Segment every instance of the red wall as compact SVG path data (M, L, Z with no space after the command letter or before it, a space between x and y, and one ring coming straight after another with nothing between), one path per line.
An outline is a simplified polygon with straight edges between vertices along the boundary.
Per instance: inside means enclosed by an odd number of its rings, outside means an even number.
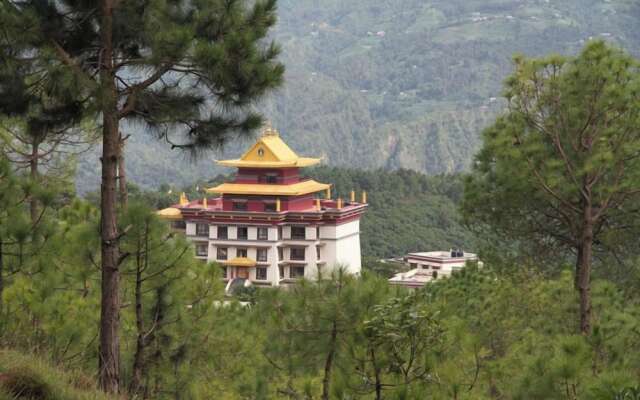
M264 169L262 168L239 168L236 176L235 183L266 183L264 178L259 179L267 174L277 174L277 184L289 184L298 182L300 179L299 168Z
M223 199L223 211L233 211L233 200L236 199L247 200L247 211L256 212L264 212L264 200L275 202L277 197L275 196L236 196L226 195ZM312 194L302 196L280 197L281 203L281 211L297 211L308 210L315 206L315 200Z

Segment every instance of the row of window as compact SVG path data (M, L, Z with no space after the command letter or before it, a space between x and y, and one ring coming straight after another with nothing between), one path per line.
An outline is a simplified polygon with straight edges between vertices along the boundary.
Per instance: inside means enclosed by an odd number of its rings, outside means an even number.
M298 240L306 240L306 226L291 226L291 239ZM209 225L198 223L196 226L196 236L209 236ZM237 239L242 240L248 240L248 227L239 226L237 229ZM217 239L228 239L228 226L217 226ZM268 240L268 227L257 227L257 240ZM282 227L278 227L278 239L282 240ZM317 226L316 237L319 237L319 228Z
M295 279L304 277L305 270L305 266L293 266L289 268L289 278ZM255 280L267 280L268 278L267 267L257 267ZM279 267L279 275L280 279L285 279L285 271L284 267ZM228 267L222 267L222 277L226 279L228 276Z
M410 268L413 269L417 269L418 267L422 269L428 269L439 270L440 268L440 266L429 265L427 264L410 263Z
M235 211L248 211L248 202L246 201L241 201L235 200L232 204L232 209ZM262 203L264 212L276 212L277 210L277 206L275 201L266 201Z
M304 261L306 256L306 247L291 247L290 250L289 259L295 261ZM208 256L208 243L196 243L196 255L200 257L204 257ZM216 259L224 261L228 259L228 248L224 247L216 247ZM261 262L267 262L268 249L264 248L258 248L256 251L256 261ZM236 257L247 257L248 252L248 248L236 248ZM284 249L280 247L278 250L278 259L279 261L284 259ZM316 251L317 259L320 259L321 254L319 246L316 246Z

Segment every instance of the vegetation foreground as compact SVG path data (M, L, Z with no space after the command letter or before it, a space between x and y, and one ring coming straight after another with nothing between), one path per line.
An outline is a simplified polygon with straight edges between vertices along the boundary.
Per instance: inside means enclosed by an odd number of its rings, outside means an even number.
M254 131L263 121L251 106L282 84L284 68L278 60L279 46L265 41L276 19L276 1L213 0L154 2L16 0L0 4L0 297L0 397L59 400L102 397L93 390L93 377L103 392L135 399L567 399L634 399L640 395L640 270L636 256L640 217L640 62L604 41L590 41L576 57L514 58L514 71L505 83L506 110L483 134L483 146L470 172L461 180L455 177L424 178L406 171L387 173L318 169L316 173L338 175L337 192L359 189L371 192L370 234L364 245L366 272L360 277L348 276L337 265L332 275L318 282L301 281L289 290L244 290L232 299L224 298L219 266L195 260L192 243L155 216L156 204L170 200L171 193L140 193L126 184L125 149L128 137L119 129L126 123L137 122L170 146L197 154ZM392 271L376 258L427 245L444 245L472 244L479 249L485 267L469 265L460 273L415 291L390 286L384 276ZM69 154L102 139L100 199L77 198L70 188L75 165Z

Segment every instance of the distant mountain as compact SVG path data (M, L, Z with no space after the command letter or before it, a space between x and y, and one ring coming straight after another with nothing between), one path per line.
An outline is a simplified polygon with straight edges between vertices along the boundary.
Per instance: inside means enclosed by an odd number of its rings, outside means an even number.
M328 165L364 168L408 168L427 173L457 172L467 168L479 144L479 131L493 120L503 107L500 97L501 83L510 71L512 54L542 55L554 52L574 55L589 38L602 38L615 43L636 55L640 54L640 2L632 0L316 0L279 0L280 19L274 36L284 49L282 59L287 68L286 85L261 106L290 145L301 154L324 156ZM143 186L156 186L161 183L181 184L212 176L222 171L213 165L213 158L239 154L246 143L232 143L223 154L209 154L196 163L142 133L131 138L127 149L128 171L132 180ZM80 163L78 185L82 191L94 188L99 184L97 151L85 156Z

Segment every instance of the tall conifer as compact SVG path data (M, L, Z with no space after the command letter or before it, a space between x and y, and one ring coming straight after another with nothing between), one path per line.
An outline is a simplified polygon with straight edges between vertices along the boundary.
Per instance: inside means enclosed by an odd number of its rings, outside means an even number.
M122 233L117 230L117 167L120 150L120 120L133 117L147 125L157 137L176 147L197 151L220 146L233 134L250 132L262 124L261 117L250 109L252 103L282 82L283 68L276 60L279 51L277 45L264 43L269 29L275 22L276 0L262 0L251 2L240 0L151 1L91 0L15 0L1 2L0 10L4 32L12 39L6 42L20 57L20 62L38 62L45 68L61 68L72 73L75 81L82 87L85 97L98 111L102 128L101 239L102 292L100 334L100 384L105 391L118 393L120 379L119 332L119 266L122 261L118 246Z

